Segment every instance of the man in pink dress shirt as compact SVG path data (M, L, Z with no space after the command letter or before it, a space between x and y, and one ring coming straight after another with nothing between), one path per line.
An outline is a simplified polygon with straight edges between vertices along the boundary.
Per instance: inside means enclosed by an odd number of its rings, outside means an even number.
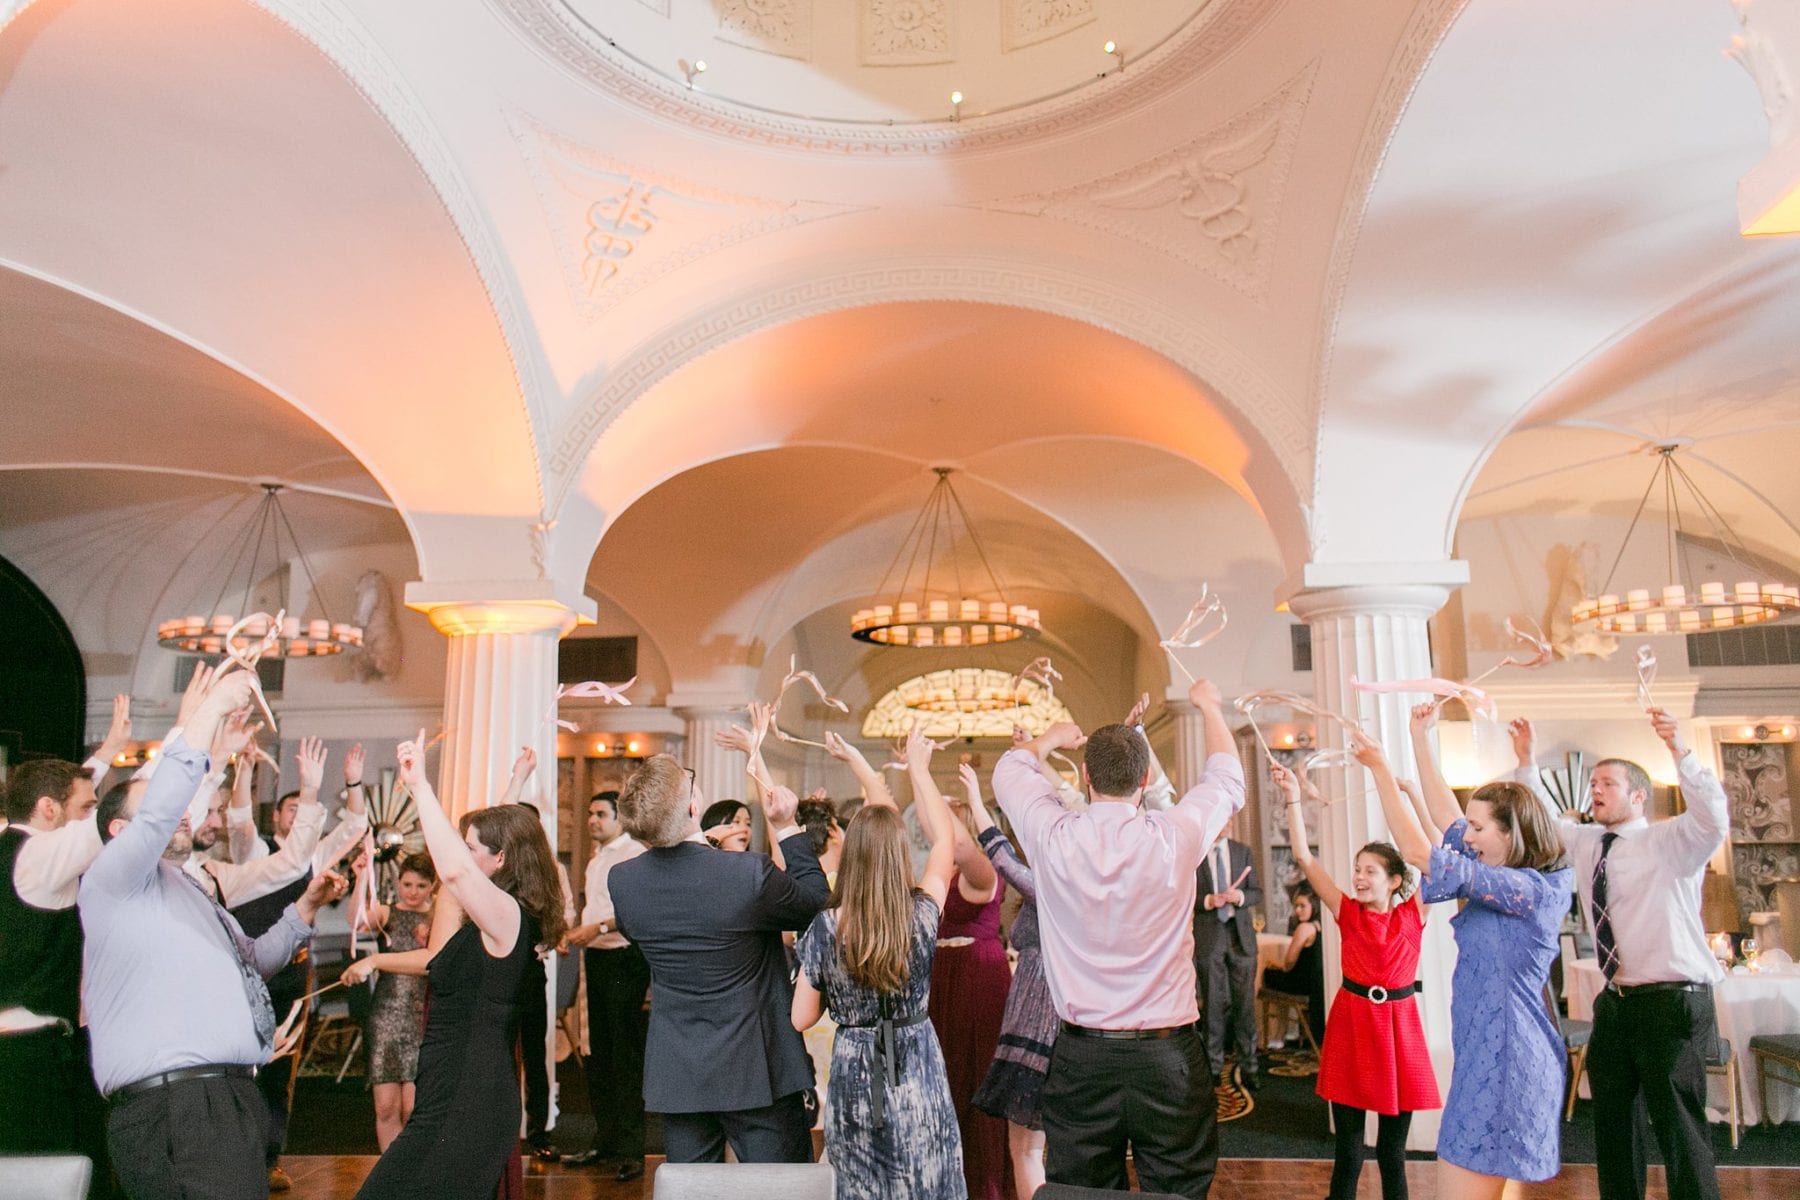
M1215 685L1203 679L1190 688L1189 699L1202 714L1208 755L1201 781L1168 811L1148 812L1140 804L1150 772L1150 750L1141 733L1125 725L1106 725L1085 738L1073 724L1060 724L1005 755L994 771L993 790L1036 874L1042 951L1053 1002L1061 1022L1043 1094L1048 1180L1077 1186L1123 1189L1127 1186L1126 1151L1130 1146L1142 1189L1204 1200L1218 1159L1213 1082L1199 1031L1192 926L1197 871L1203 856L1245 797L1244 779ZM1083 776L1091 804L1082 813L1066 810L1040 769L1046 754L1085 746Z

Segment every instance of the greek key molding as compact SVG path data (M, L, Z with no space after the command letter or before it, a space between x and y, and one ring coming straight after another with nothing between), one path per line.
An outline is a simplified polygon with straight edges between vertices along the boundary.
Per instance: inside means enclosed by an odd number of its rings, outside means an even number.
M1126 117L1163 99L1170 91L1187 85L1246 41L1284 0L1218 0L1203 7L1183 30L1125 72L1113 72L1065 95L954 123L944 120L889 124L836 122L753 109L686 87L682 81L651 71L614 47L563 0L484 0L487 5L545 57L601 91L654 116L711 137L789 151L853 157L909 157L1017 148L1021 143L1058 138Z
M1002 47L1004 52L1010 52L1055 38L1094 21L1096 16L1095 0L1005 0L1002 17Z
M863 0L860 10L859 35L859 59L864 65L891 66L938 64L953 61L952 16L948 0Z
M720 303L693 315L625 355L558 433L551 464L556 510L560 511L591 450L611 422L635 400L687 364L752 333L810 317L879 304L919 301L963 301L1002 305L1068 317L1122 336L1161 354L1191 372L1262 439L1297 495L1310 466L1310 415L1303 400L1283 392L1256 364L1187 315L1104 280L1065 271L983 259L926 261L912 259L858 267L840 275L785 282Z

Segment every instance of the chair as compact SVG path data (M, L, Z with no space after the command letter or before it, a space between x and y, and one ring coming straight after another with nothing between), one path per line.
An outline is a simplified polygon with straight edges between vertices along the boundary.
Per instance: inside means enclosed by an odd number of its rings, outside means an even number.
M652 1200L833 1200L835 1189L835 1172L828 1163L785 1164L664 1164L655 1169Z
M1261 1014L1259 1024L1264 1033L1264 1046L1272 1043L1271 1029L1284 1034L1290 1024L1297 1021L1315 1056L1321 1053L1309 1022L1310 1000L1306 997L1264 988L1257 995L1257 1003Z
M93 1165L88 1158L80 1155L18 1156L0 1156L0 1195L10 1200L85 1200Z
M1739 1148L1742 1123L1738 1073L1735 1054L1729 1039L1718 1037L1706 1062L1706 1070L1709 1075L1723 1075L1726 1080L1729 1118L1731 1135L1731 1145L1734 1150Z
M1569 1064L1569 1083L1565 1111L1565 1121L1571 1120L1578 1091L1579 1083L1585 1071L1587 1049L1592 1033L1592 1023L1588 1021L1567 1019L1558 1015L1557 1019Z
M1760 1035L1750 1038L1749 1048L1756 1061L1758 1076L1758 1090L1762 1122L1767 1125L1771 1121L1766 1084L1771 1075L1779 1081L1800 1089L1800 1035Z

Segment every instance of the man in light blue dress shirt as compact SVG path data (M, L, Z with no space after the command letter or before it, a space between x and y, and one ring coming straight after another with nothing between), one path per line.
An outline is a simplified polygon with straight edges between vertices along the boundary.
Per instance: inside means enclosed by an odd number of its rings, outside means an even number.
M267 1195L264 1140L268 1111L254 1085L255 1072L271 1055L274 1021L263 980L288 964L298 946L312 937L312 921L321 904L341 893L343 878L323 873L270 931L254 941L181 867L193 843L185 813L200 786L216 787L206 750L223 724L248 700L250 675L239 671L214 682L183 727L170 732L152 778L111 790L99 808L98 823L105 845L82 880L78 903L85 935L83 997L91 1031L95 1080L110 1102L108 1137L119 1182L130 1197L214 1197L230 1200Z

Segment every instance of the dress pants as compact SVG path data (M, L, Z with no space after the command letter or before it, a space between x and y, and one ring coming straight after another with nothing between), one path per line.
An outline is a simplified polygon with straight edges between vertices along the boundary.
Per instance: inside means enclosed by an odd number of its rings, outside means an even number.
M250 1078L210 1077L179 1081L114 1101L109 1116L109 1142L117 1177L126 1196L136 1200L252 1200L268 1196L268 1170L263 1156L270 1109Z
M1706 1058L1717 1037L1711 989L1694 991L1656 991L1625 994L1603 991L1596 1001L1587 1065L1593 1096L1597 1170L1602 1200L1642 1200L1645 1190L1649 1116L1667 1173L1669 1200L1718 1200L1719 1192L1706 1109Z
M762 1108L710 1113L667 1113L662 1115L666 1158L671 1163L723 1162L727 1142L739 1161L746 1163L813 1162L811 1131L802 1094L798 1091Z
M1142 1190L1206 1200L1216 1168L1218 1144L1213 1083L1199 1032L1188 1029L1160 1039L1113 1040L1058 1033L1043 1091L1043 1121L1047 1147L1046 1176L1050 1182L1086 1187L1127 1190L1126 1153L1130 1148Z
M1205 1030L1208 1064L1215 1078L1222 1075L1228 1044L1234 1047L1240 1071L1253 1074L1257 1068L1257 1035L1255 1013L1255 986L1258 961L1256 953L1240 951L1227 928L1221 930L1196 965Z
M528 965L521 986L519 1046L524 1083L525 1140L532 1145L547 1144L550 1087L544 1049L548 1032L548 1004L546 990L547 974L542 960L534 959Z
M586 949L582 958L587 977L587 1004L590 1050L586 1063L587 1088L596 1125L593 1149L610 1158L641 1159L645 1152L643 1079L647 1024L643 1001L650 982L649 967L640 950L630 945L617 949Z
M87 1029L67 1030L61 1025L40 1030L0 1035L0 1155L27 1154L81 1154L93 1162L89 1197L115 1196L106 1141L107 1109L93 1081Z

